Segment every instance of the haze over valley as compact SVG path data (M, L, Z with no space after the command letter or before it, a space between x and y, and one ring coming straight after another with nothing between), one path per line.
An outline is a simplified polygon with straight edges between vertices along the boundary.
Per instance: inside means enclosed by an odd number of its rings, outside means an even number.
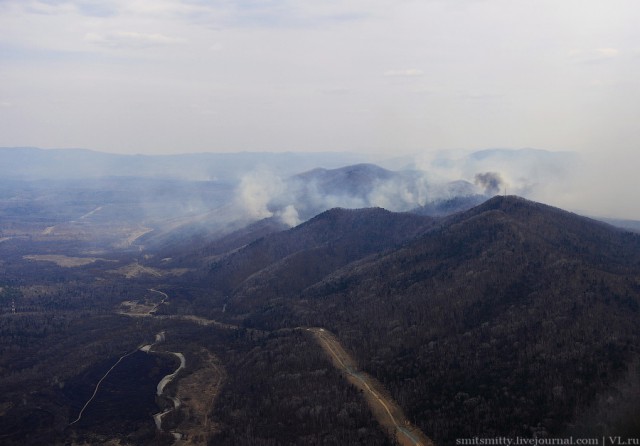
M0 445L214 446L383 446L563 445L632 446L640 444L640 209L638 205L640 142L640 3L636 0L412 0L270 1L135 0L0 0Z
M576 154L538 150L485 150L461 156L441 153L429 162L404 157L373 162L356 154L214 154L130 157L89 151L1 148L2 170L0 209L0 343L0 388L2 395L0 434L3 444L319 444L455 444L458 439L475 437L542 438L613 435L638 436L638 317L640 305L640 239L637 222L611 217L616 226L533 201L566 181L579 159Z

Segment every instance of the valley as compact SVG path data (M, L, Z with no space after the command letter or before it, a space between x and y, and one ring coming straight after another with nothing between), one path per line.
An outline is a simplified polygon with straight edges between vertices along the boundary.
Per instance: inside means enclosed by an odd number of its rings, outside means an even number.
M400 445L421 446L433 445L433 442L407 420L401 410L381 384L365 373L360 371L353 360L346 352L335 337L323 328L296 327L295 329L310 333L329 356L335 367L343 373L348 381L364 392L365 399L375 417L393 439L395 437ZM221 386L224 375L224 370L214 363L219 361L207 351L203 349L203 353L208 356L205 365L192 375L194 379L181 381L178 386L177 395L187 394L190 402L186 411L196 413L201 424L194 426L186 437L186 444L198 444L198 440L205 438L212 433L208 426L209 422L207 412ZM135 307L136 312L123 314L134 317L146 316L155 317L154 313L159 305L167 303L169 297L166 293L153 289L148 290L162 295L162 301L152 307L129 302L123 303L130 310ZM212 325L222 328L238 330L239 326L234 326L190 315L172 317L204 325ZM157 394L161 396L166 385L174 379L185 366L184 354L168 352L180 358L180 367L173 373L164 377L157 386ZM169 397L174 405L153 416L157 429L162 431L162 418L170 412L179 410L183 404L179 397ZM149 353L156 344L164 341L164 332L159 332L154 344L142 346L139 350ZM209 396L211 402L207 405L199 394L206 394L213 388L213 394ZM213 376L213 383L208 383L205 377L208 373ZM173 430L172 434L180 441L183 435ZM191 402L195 396L195 404ZM291 329L281 329L286 332Z
M2 444L223 445L315 444L450 445L460 438L487 437L558 438L570 436L639 435L640 341L640 235L521 197L469 195L397 213L379 207L326 209L296 204L301 221L288 226L287 203L274 204L263 218L239 217L222 197L228 185L179 183L184 190L198 190L215 199L193 211L182 205L183 194L163 189L161 182L143 181L158 196L143 203L135 194L122 192L118 181L56 183L59 189L18 181L8 185L0 205L0 438ZM404 184L412 176L359 165L335 170L318 170L292 177L300 197L309 197L311 180L327 194L346 192L363 204L370 187L383 180Z
M240 0L0 0L0 446L640 446L640 13L640 0L411 0Z

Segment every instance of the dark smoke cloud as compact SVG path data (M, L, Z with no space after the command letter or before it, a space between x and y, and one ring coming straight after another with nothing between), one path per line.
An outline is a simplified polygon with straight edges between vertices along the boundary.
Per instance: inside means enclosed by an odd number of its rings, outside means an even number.
M474 180L475 184L485 189L485 194L490 195L495 195L499 193L503 184L503 181L499 173L493 172L488 172L484 173L480 173L476 174Z

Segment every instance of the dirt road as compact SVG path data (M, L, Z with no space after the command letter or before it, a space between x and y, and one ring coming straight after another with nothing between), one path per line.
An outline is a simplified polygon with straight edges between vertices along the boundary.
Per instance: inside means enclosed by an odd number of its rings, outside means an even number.
M410 424L400 408L386 392L382 386L376 379L365 373L358 370L357 365L350 355L345 351L338 340L333 334L322 328L306 328L307 331L312 333L316 340L329 355L334 365L344 372L349 381L364 392L365 397L374 415L380 424L387 428L390 433L395 436L399 444L406 446L433 446L433 442L421 431L416 427Z

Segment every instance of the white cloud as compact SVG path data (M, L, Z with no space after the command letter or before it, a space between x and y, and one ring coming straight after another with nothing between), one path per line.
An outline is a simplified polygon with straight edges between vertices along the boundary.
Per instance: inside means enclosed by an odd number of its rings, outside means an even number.
M32 0L30 1L25 1L22 5L27 12L35 14L49 15L66 14L76 12L77 10L76 6L71 2L66 1L56 2L48 2L36 0Z
M352 90L348 88L339 87L336 87L332 88L327 88L318 90L323 94L340 96L345 95L347 95L353 93L353 90Z
M172 37L157 33L145 33L129 31L115 31L107 34L89 33L85 34L85 40L91 43L96 44L103 45L114 48L145 48L155 46L168 45L184 43L186 39Z
M572 49L569 51L569 55L572 60L579 63L599 63L609 61L619 57L623 53L619 48L603 47L602 48L584 49Z
M595 49L595 52L600 55L600 56L609 58L618 56L620 54L620 50L615 48L599 48Z
M422 70L416 69L406 69L402 70L389 70L384 73L384 76L391 77L411 77L422 76L425 74Z
M353 151L401 154L442 148L537 147L552 150L633 150L629 164L637 166L638 118L640 58L633 53L640 38L640 1L618 0L614 8L607 2L538 0L428 1L360 0L295 1L273 0L0 0L2 62L0 144L85 147L116 152L253 151ZM260 196L255 196L255 213L267 215L270 209L259 206Z

